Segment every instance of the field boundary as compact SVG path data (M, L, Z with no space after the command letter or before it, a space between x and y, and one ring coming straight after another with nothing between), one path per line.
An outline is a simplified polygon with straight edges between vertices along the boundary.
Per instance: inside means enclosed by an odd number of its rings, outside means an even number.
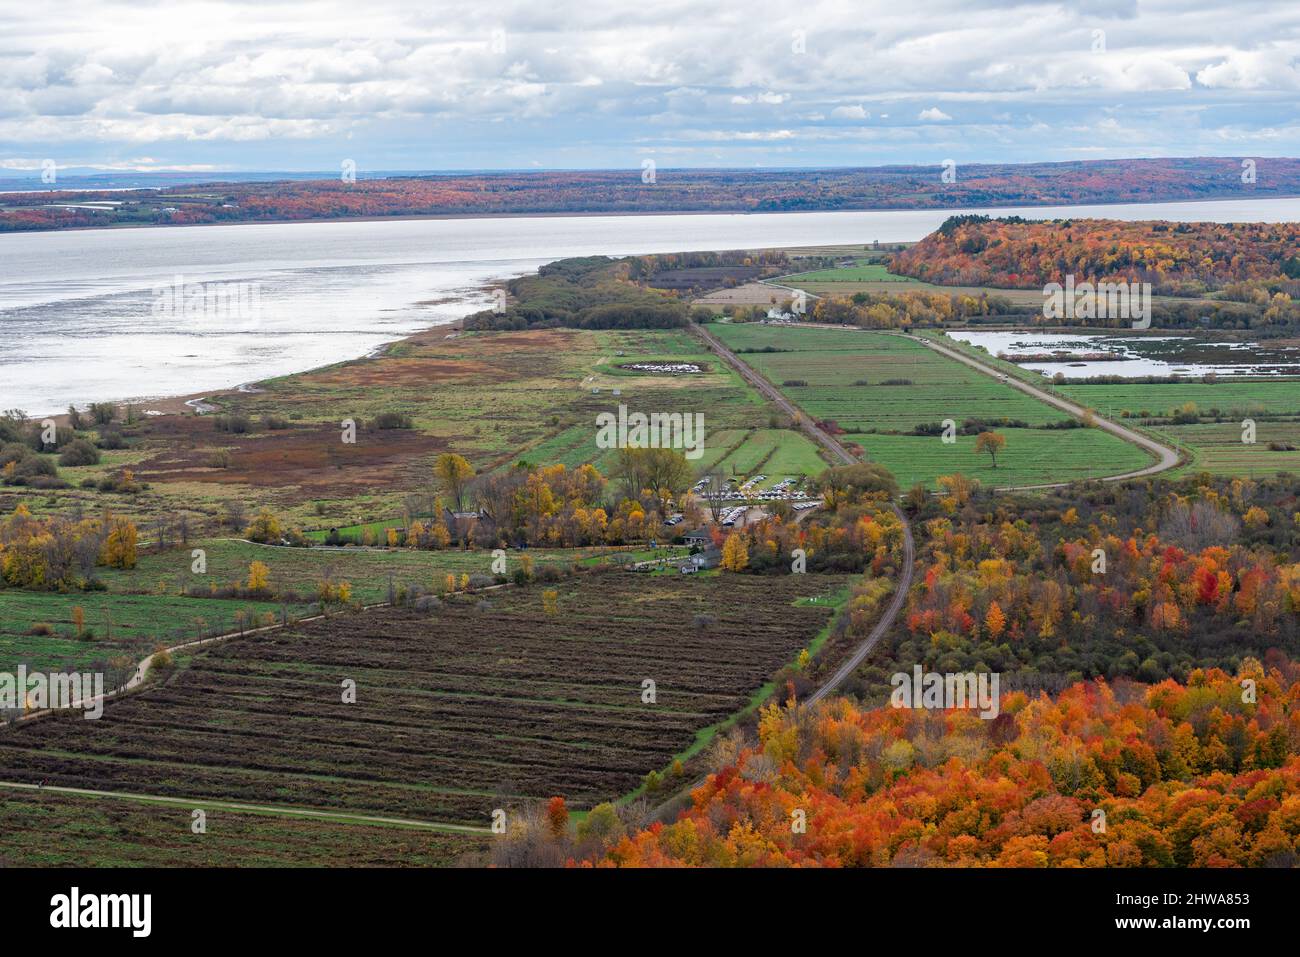
M145 803L225 810L269 816L289 816L348 823L359 823L415 829L474 834L491 834L491 828L400 818L395 818L284 806L247 804L216 799L193 799L168 796L5 781L0 781L0 788L86 797L130 800Z

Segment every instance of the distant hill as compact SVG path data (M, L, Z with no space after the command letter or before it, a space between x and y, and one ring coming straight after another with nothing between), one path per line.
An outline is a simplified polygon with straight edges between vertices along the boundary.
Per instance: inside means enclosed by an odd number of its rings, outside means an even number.
M287 173L280 180L170 185L138 192L70 190L10 193L0 196L0 232L130 225L181 225L381 217L555 214L559 213L762 212L1027 206L1300 196L1300 159L1258 159L1253 182L1243 182L1243 160L1236 158L1165 158L1029 164L974 164L946 170L939 165L793 170L655 170L652 183L643 182L643 169L400 175L372 179L358 170L354 183L335 179L302 181ZM102 208L74 208L99 202Z

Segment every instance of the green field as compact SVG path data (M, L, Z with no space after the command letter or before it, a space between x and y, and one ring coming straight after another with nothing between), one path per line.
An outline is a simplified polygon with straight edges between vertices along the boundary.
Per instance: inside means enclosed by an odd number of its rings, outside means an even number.
M1257 423L1257 441L1253 444L1242 443L1242 428L1240 422L1223 422L1178 426L1151 426L1147 430L1188 450L1191 454L1191 460L1180 473L1199 472L1257 478L1284 472L1300 475L1300 451L1270 450L1269 442L1282 442L1300 450L1300 421L1261 421Z
M268 601L191 597L174 594L131 594L111 591L66 594L0 588L0 671L11 671L21 662L33 669L50 670L70 665L84 667L125 656L133 662L153 651L160 644L172 645L213 633L232 629L240 612L252 621L263 615L280 613L279 603ZM72 610L78 606L84 611L85 637L76 637ZM142 578L138 586L147 589L149 584ZM306 611L305 606L293 606L296 612Z
M156 581L165 582L172 591L193 586L226 585L247 579L249 564L259 560L270 568L270 587L277 592L290 591L314 599L317 585L327 572L333 580L349 581L353 586L353 598L367 604L386 600L389 579L396 584L422 584L427 588L447 574L491 574L492 552L481 550L440 550L337 548L294 548L272 547L231 540L214 540L196 543L205 551L207 574L191 573L191 551L184 550L142 555L137 568L130 572L101 570L102 577L115 591ZM530 550L526 552L507 551L507 573L514 572L521 554L528 554L538 566L545 564L567 565L595 553L596 549Z
M1256 417L1261 415L1300 416L1300 381L1293 379L1256 379L1245 381L1222 379L1212 384L1194 381L1175 383L1130 383L1095 385L1065 384L1055 387L1061 394L1117 418L1126 413L1133 417L1166 416L1189 403L1194 403L1203 414L1218 414L1227 417Z
M794 274L781 277L775 281L786 284L798 285L805 282L821 283L856 282L882 282L912 284L919 282L911 277L894 275L883 264L860 260L853 267L823 269Z
M1259 477L1282 471L1300 473L1300 452L1269 449L1270 442L1300 446L1300 383L1293 379L1259 379L1240 381L1222 379L1217 382L1139 383L1085 385L1063 384L1056 391L1103 414L1137 426L1188 451L1190 460L1182 471ZM1153 418L1167 418L1190 402L1208 422L1178 425L1147 421ZM1256 423L1255 443L1243 443L1242 420L1249 418Z
M960 472L995 486L1042 484L1124 472L1142 467L1150 460L1141 450L1098 430L1032 428L1062 421L1069 417L1035 399L902 336L865 331L717 323L715 333L734 350L774 348L790 351L745 352L740 355L814 418L834 421L848 433L840 438L862 445L868 458L887 466L905 487L917 481L932 484L939 475ZM960 425L967 418L1006 419L1027 423L1031 428L1000 428L1008 442L995 470L987 456L974 453L974 436L959 436L956 444L944 444L938 436L908 435L915 427L951 419ZM785 381L805 381L807 386L783 386ZM908 384L884 385L886 380L908 380Z
M863 445L867 460L883 463L895 475L902 489L919 482L933 486L936 476L958 473L978 479L983 486L996 487L1044 484L1070 481L1140 469L1151 461L1141 451L1105 432L1094 429L1051 431L1016 429L998 429L1007 439L1006 451L998 456L998 467L994 470L987 455L974 451L975 436L958 436L955 444L945 445L936 437L880 435L840 436Z
M863 331L734 324L717 324L717 335L735 350L772 346L789 352L741 354L744 359L816 418L834 420L845 430L910 431L916 426L951 418L959 423L970 417L1021 420L1035 426L1064 420L1068 416L983 374L952 361L902 336ZM782 386L788 380L806 380L807 386ZM888 380L909 380L908 384L884 385Z
M445 867L486 852L489 839L473 835L229 810L199 801L186 805L19 790L0 792L0 867ZM191 829L192 809L205 809L207 832L195 835Z
M851 296L860 293L876 295L896 295L907 292L922 292L945 295L964 295L976 297L983 295L1002 297L1021 307L1041 307L1042 294L1040 289L1011 289L983 287L938 285L913 278L890 273L885 265L860 261L858 266L816 270L784 276L772 281L783 285L796 287L816 296L835 297Z
M729 476L747 477L762 472L768 477L756 487L766 488L788 477L808 476L815 477L829 465L819 453L819 448L801 432L783 429L724 430L712 438L715 444L706 447L705 455L695 464L700 472L716 469Z

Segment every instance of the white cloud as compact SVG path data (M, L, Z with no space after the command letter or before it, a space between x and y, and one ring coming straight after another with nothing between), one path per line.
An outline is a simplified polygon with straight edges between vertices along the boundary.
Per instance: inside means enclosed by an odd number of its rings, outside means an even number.
M735 95L730 98L731 103L737 105L763 104L768 105L778 105L790 99L789 94L770 92L771 91L752 95Z
M1229 0L1155 0L994 0L932 0L921 7L866 0L845 0L813 0L794 9L784 0L732 0L701 9L696 0L616 1L603 6L559 0L540 6L528 0L441 0L434 6L401 0L369 0L361 12L351 0L297 0L293 5L227 0L179 0L163 6L127 0L67 0L54 20L40 4L10 4L0 15L0 156L78 156L116 162L148 145L160 164L184 165L247 160L258 168L286 167L281 153L304 141L331 158L347 135L378 156L402 155L410 167L506 165L516 152L593 166L635 140L730 158L748 155L695 145L701 130L721 144L783 144L797 156L819 142L895 150L881 159L916 161L933 153L1022 150L1040 159L1066 149L1063 130L1094 126L1109 107L1124 107L1124 140L1140 153L1212 151L1226 129L1244 137L1270 130L1279 151L1300 152L1291 106L1300 83L1300 8L1289 4L1252 5L1246 15ZM826 149L809 160L852 161L864 155ZM793 30L805 30L807 53L794 56L789 41ZM1106 30L1106 52L1092 52L1092 30ZM504 30L504 46L492 43L496 29ZM266 143L262 152L237 145Z
M1280 50L1235 51L1218 62L1203 68L1196 73L1196 81L1204 87L1226 89L1300 89L1300 75L1294 58Z

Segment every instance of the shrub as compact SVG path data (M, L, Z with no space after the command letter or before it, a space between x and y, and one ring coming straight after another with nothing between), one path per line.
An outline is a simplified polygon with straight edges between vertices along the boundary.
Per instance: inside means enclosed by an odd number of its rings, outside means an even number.
M240 414L216 415L213 420L215 431L236 434L244 434L251 430L252 424L248 416Z
M373 422L374 428L379 430L402 429L409 429L413 427L413 419L408 415L397 412L383 412L376 416Z
M35 487L58 487L47 482L43 483L37 480L43 478L58 481L57 469L53 460L37 454L29 447L19 442L10 442L0 448L0 480L4 484L18 486L29 485Z
M127 447L124 436L120 430L115 429L100 429L96 444L100 448L106 450L119 450Z
M91 443L84 439L79 438L74 440L64 448L59 457L58 461L60 465L74 467L98 464L100 460L100 453Z

